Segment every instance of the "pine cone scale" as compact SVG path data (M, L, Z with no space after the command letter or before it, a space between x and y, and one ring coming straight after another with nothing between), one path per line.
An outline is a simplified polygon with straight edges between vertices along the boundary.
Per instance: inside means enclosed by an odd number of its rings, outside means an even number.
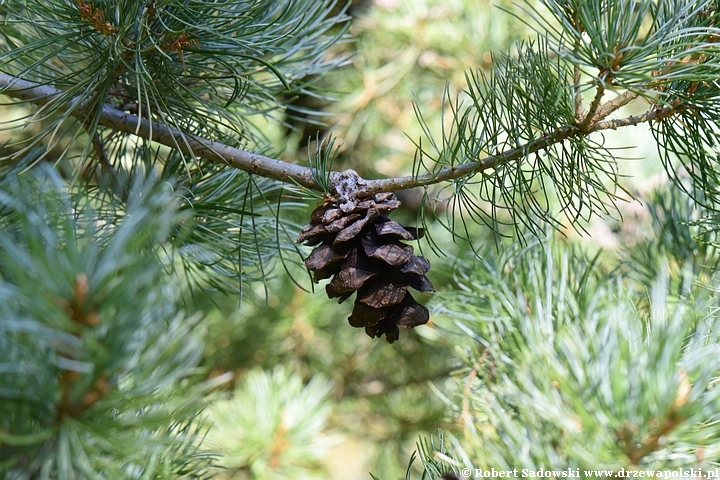
M417 275L424 275L428 272L430 268L430 264L423 257L417 256L413 256L410 261L403 265L399 267L400 271L403 273L413 273Z
M336 244L348 241L355 238L369 222L371 222L377 218L380 213L375 209L369 209L365 217L358 220L338 233L333 243Z
M325 226L326 230L331 233L335 233L340 231L346 228L350 223L359 219L362 217L360 214L352 214L350 215L341 217L331 222Z
M326 290L329 298L339 297L347 293L351 293L360 289L367 280L378 274L378 272L372 272L363 270L356 268L351 268L342 270L336 274L334 279L327 285Z
M312 246L322 242L328 233L323 224L315 225L311 224L303 229L296 242L297 243L307 242L305 243Z
M408 273L405 278L408 282L408 285L414 289L423 292L433 292L435 291L434 287L430 281L423 275L419 275L412 273Z
M365 252L369 257L384 261L386 263L393 266L401 266L408 263L413 255L413 246L402 246L392 243L380 245L367 245L363 239L363 244Z
M395 237L404 240L415 240L416 238L410 232L397 222L391 219L390 221L375 225L377 234L383 236L387 235Z
M335 262L345 258L348 254L342 255L334 250L328 245L321 245L313 250L309 256L303 262L306 268L310 270L320 270L325 268Z
M372 308L356 300L352 313L348 320L351 326L358 328L372 326L383 320L386 316L389 310L385 308Z
M382 308L398 304L403 300L407 291L407 285L401 285L389 283L384 283L380 284L375 284L365 287L358 292L358 300L367 305L374 308Z

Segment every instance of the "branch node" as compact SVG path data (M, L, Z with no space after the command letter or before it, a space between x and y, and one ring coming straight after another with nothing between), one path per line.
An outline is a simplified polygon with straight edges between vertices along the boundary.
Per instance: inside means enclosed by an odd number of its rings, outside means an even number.
M333 172L330 177L331 183L334 189L340 197L339 207L342 211L347 212L353 210L356 206L356 202L362 195L366 191L367 183L354 169L347 169L340 172Z

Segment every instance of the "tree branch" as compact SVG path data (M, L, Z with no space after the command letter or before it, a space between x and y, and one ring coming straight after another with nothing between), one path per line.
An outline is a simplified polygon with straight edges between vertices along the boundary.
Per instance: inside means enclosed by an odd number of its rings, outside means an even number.
M101 166L109 173L115 183L116 187L122 184L118 173L115 169L107 155L105 150L105 146L99 133L97 131L92 134L92 144ZM82 175L86 175L90 165L89 163L83 170Z
M580 86L582 73L578 66L574 66L573 73L573 93L575 109L575 119L578 124L583 121L583 115L582 94Z
M187 133L119 110L106 104L99 116L99 124L114 130L135 135L177 149L186 154L222 164L264 177L298 185L314 190L322 190L315 180L313 169L242 150ZM366 193L389 192L431 185L457 179L474 173L478 173L506 162L513 161L571 138L582 136L598 131L636 125L658 119L666 118L682 109L682 105L676 105L650 110L641 115L606 121L599 121L604 117L635 97L629 93L600 106L599 101L603 89L601 85L588 117L595 117L595 121L584 130L574 125L564 126L516 148L455 166L443 168L437 172L420 175L361 181L361 187ZM53 87L38 84L0 73L0 93L38 105L45 105L64 92ZM78 117L84 113L85 103L76 108L77 100L71 99L64 104L62 108L72 110L71 115Z
M588 111L585 115L582 121L578 125L579 129L584 132L590 132L595 122L600 119L596 114L601 105L601 101L605 91L604 79L599 78L599 82L597 86L596 95L591 103Z
M131 134L177 149L187 154L220 163L258 175L290 183L297 183L305 187L317 190L319 187L313 177L311 169L239 149L205 139L119 110L105 104L99 118L99 124L112 129ZM0 73L0 92L12 97L27 101L39 105L45 105L64 92L50 86L38 84ZM77 117L84 113L85 103L70 113ZM64 104L62 108L70 111L77 102L73 99Z
M596 111L596 115L599 119L603 119L620 108L626 105L637 98L638 98L639 94L637 92L628 90L622 94L604 104Z

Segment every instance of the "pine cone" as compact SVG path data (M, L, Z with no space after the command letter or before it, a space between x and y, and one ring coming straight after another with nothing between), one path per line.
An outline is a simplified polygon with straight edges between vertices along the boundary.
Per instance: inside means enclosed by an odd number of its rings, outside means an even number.
M405 227L387 217L387 213L399 207L400 203L393 193L379 193L368 199L353 201L342 201L340 196L327 196L321 205L312 212L310 224L305 227L296 242L316 247L304 261L305 266L313 273L313 282L333 277L326 289L329 298L338 298L340 304L357 291L352 313L348 320L353 327L364 327L368 336L380 338L384 333L389 344L399 338L399 327L410 328L424 324L430 319L427 308L417 303L408 290L408 286L423 292L434 291L434 287L425 275L431 266L423 257L413 255L413 247L405 244L400 240L417 240L425 234L423 229Z

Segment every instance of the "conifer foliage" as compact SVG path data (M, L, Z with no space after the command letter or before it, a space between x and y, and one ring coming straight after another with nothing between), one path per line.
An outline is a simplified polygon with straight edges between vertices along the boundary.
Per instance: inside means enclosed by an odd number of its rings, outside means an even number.
M322 470L316 432L335 419L325 404L361 387L334 383L366 360L405 354L412 341L389 347L370 340L325 382L307 368L250 374L231 397L204 411L230 376L203 366L206 306L226 294L242 300L248 291L267 291L271 276L312 272L312 282L326 281L326 295L341 302L356 294L348 323L392 344L406 330L433 322L454 330L420 327L414 331L458 356L457 388L445 399L455 432L420 442L423 478L450 478L475 469L605 469L609 472L699 467L706 471L720 462L720 360L717 233L720 229L720 9L716 0L523 0L511 10L540 34L505 54L486 56L484 68L466 73L462 93L437 88L437 125L416 105L417 128L408 143L414 163L405 177L362 179L354 171L332 172L333 144L320 142L308 165L295 161L274 133L300 117L314 123L322 116L297 98L330 96L326 75L347 65L347 51L333 50L348 38L346 7L332 0L0 0L0 94L12 118L0 120L0 387L0 477L13 479L200 478L216 476L218 465L256 475ZM607 138L612 131L641 126L652 139L670 187L652 199L653 240L624 233L620 255L594 253L551 239L555 231L582 230L598 215L622 217L620 204L637 193L625 184L622 155ZM428 310L409 291L432 292L429 261L404 242L422 239L436 252L456 255L447 282ZM389 217L401 205L394 192L423 186L418 218L423 228L405 226ZM406 68L444 62L429 34L409 51ZM306 341L323 328L293 317L294 344L278 350L308 357ZM362 100L393 87L392 74L363 76ZM427 385L427 378L387 375L364 390L368 396L403 382ZM257 429L230 446L218 438L224 428ZM328 340L316 363L331 364L340 346ZM469 243L470 257L436 239L444 235ZM309 219L292 215L323 194ZM253 320L252 341L274 326ZM388 409L411 410L415 403L391 399ZM202 442L214 422L215 452ZM429 9L423 30L446 9ZM407 0L408 12L432 2ZM494 250L483 247L484 233L496 240ZM430 377L452 383L447 371ZM245 356L261 363L266 351Z
M107 223L107 205L91 205L83 195L67 191L58 173L44 166L22 175L19 168L5 174L0 186L0 322L0 468L4 478L95 478L100 471L109 478L125 478L146 475L174 477L185 471L200 471L210 466L211 458L193 446L199 426L194 421L209 390L223 380L201 383L195 373L202 352L201 317L185 315L178 303L178 292L165 272L168 258L159 258L156 249L183 217L170 191L154 191L152 183L136 184L125 211L127 220L117 224Z

